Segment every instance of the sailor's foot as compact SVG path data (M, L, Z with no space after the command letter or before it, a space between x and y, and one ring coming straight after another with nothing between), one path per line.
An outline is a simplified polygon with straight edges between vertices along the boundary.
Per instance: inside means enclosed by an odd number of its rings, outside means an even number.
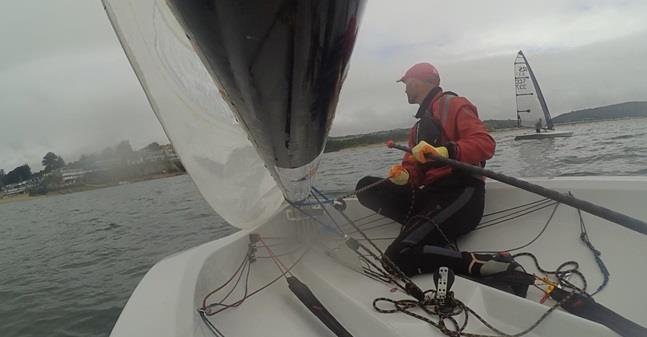
M526 297L529 286L534 282L534 277L524 272L524 270L521 265L514 261L512 257L508 255L500 255L480 254L464 252L464 258L469 261L468 270L468 274L476 276L479 281L505 291L507 291L521 297Z

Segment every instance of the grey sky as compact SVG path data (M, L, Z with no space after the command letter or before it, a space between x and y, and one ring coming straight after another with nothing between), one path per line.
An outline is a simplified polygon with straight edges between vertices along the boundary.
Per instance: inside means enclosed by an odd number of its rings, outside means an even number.
M413 122L414 107L407 105L402 86L394 82L407 67L416 62L429 61L440 70L442 87L468 97L476 104L483 119L515 118L512 65L517 50L524 50L541 84L551 110L556 114L576 109L633 100L647 100L647 66L643 60L647 57L647 1L604 1L454 1L407 0L398 2L370 0L367 5L350 71L343 92L332 133L337 135L408 126ZM99 0L58 0L54 2L25 0L11 4L12 9L0 12L0 39L4 42L0 59L0 167L7 171L26 162L36 171L40 168L40 160L47 151L54 151L69 161L76 160L81 153L93 152L128 138L135 149L150 142L166 140L116 39Z

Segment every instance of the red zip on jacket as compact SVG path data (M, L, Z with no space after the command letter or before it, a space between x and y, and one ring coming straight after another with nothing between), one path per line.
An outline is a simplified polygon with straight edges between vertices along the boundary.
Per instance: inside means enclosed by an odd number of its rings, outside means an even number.
M478 116L477 108L465 98L448 93L441 90L434 90L428 95L433 95L433 98L427 97L421 106L419 112L416 117L420 118L421 110L431 111L431 119L441 128L437 146L444 146L448 148L449 158L479 166L484 162L492 157L495 151L495 142ZM402 166L409 172L411 181L415 186L428 185L452 173L452 168L448 166L434 167L418 163L412 155L407 152L402 161ZM418 136L421 120L419 119L409 131L409 146L413 147L419 142Z

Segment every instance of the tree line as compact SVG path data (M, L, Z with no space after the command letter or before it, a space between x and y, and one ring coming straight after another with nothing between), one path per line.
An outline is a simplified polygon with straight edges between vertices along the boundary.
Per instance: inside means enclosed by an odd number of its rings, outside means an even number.
M135 152L130 144L127 140L119 143L113 147L109 146L105 148L97 153L86 154L82 154L78 160L68 163L60 156L52 152L47 152L43 157L41 161L43 168L40 172L32 173L31 167L27 164L21 165L6 173L4 169L0 169L0 187L41 178L50 173L62 168L79 169L95 169L103 161L112 161L122 164L126 164L129 160L133 160L142 152L155 152L161 150L161 146L157 142L153 142ZM49 179L60 180L60 175Z

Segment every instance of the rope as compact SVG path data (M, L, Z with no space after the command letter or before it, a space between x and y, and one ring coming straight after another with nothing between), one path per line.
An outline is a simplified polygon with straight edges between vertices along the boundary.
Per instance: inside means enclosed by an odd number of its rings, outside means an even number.
M383 297L377 298L373 301L373 306L375 310L381 313L395 313L400 312L425 322L433 326L447 336L454 337L464 336L465 337L519 337L527 334L538 326L555 310L571 298L575 294L573 292L552 306L546 311L532 324L527 328L517 333L513 334L506 333L495 327L472 309L461 301L449 296L449 306L439 306L435 299L428 297L430 300L423 302L418 302L406 299L402 300L395 300ZM475 318L497 335L478 334L465 331L470 315ZM411 311L414 308L421 308L428 316L437 316L439 320L435 321L430 318ZM380 302L386 302L393 305L393 309L386 309L379 306ZM463 323L459 325L457 321L454 317L463 314ZM448 327L445 321L449 321L454 326L453 330ZM428 290L424 294L433 293L433 290Z
M537 200L532 202L516 206L501 210L485 214L482 216L485 217L490 216L506 212L512 210L528 206L546 201L552 199L545 198L543 199Z
M559 285L573 290L584 295L590 296L586 293L587 285L587 281L583 273L579 271L579 265L576 261L572 260L564 262L557 267L554 271L547 270L541 267L537 258L534 254L527 252L523 252L514 255L511 257L516 258L526 256L532 259L538 271L546 275L554 275ZM568 276L572 274L579 277L582 283L582 287L578 287L568 280ZM569 266L572 267L568 269L564 269Z
M603 281L598 287L591 295L592 297L604 289L608 284L610 277L610 273L606 266L601 258L601 252L591 243L586 226L584 222L582 214L580 209L577 209L580 223L580 238L583 243L587 246L593 255L597 265L599 269L603 276ZM568 193L572 195L571 191Z
M225 310L238 306L254 295L265 289L275 283L282 278L286 278L286 275L290 273L293 268L299 263L311 248L311 245L300 255L294 263L287 267L283 266L285 269L276 277L264 285L249 293L248 284L249 276L251 268L250 251L254 251L249 249L248 250L241 264L227 281L209 293L203 298L202 307L197 310L208 316L212 316ZM244 265L248 265L245 280L244 296L240 299L231 304L226 304L224 302L238 285L245 269ZM209 304L207 304L209 297L226 287L237 275L238 277L232 288L222 300ZM221 307L220 309L213 311L214 307ZM250 247L254 247L252 244Z
M559 205L559 203L555 203L554 206L555 206L552 211L548 219L539 233L531 240L529 242L522 245L521 246L509 249L503 250L505 252L510 252L520 250L527 247L531 245L539 239L543 234L552 220L557 209ZM502 251L476 251L472 253L494 254L498 254Z
M353 191L349 193L336 198L336 200L340 200L348 198L369 190L384 183L389 180L392 176L387 176L389 177L384 178L361 188Z
M518 337L526 334L538 326L547 316L577 293L586 294L587 283L583 274L578 270L579 266L575 261L564 262L554 271L549 271L542 268L534 255L530 253L518 253L513 258L528 256L532 258L538 270L545 274L555 275L560 285L574 291L552 306L537 319L530 327L516 334L509 334L497 329L465 304L451 296L451 307L440 308L433 297L428 296L433 290L423 291L394 264L373 241L386 240L395 238L370 238L365 232L395 223L391 221L364 228L385 218L380 217L367 221L359 226L356 221L370 219L372 214L352 220L340 209L336 209L347 223L341 226L323 204L333 202L314 187L312 196L316 202L311 204L320 205L327 217L334 223L337 233L344 237L347 244L357 255L365 265L362 269L364 275L380 282L391 282L416 299L395 300L382 297L374 299L373 304L376 311L383 313L401 312L430 324L446 335L452 337ZM301 261L312 245L290 266L286 267L270 247L280 245L281 243L269 245L260 237L260 242L268 252L268 256L258 258L272 258L281 274L265 285L251 292L248 291L249 276L251 272L251 262L256 248L251 244L243 260L234 273L225 283L206 295L199 312L202 319L214 335L220 337L225 337L206 317L239 305L252 296L273 284L281 278L291 275L291 269ZM555 206L548 219L539 233L529 242L521 246L506 251L520 250L536 242L543 234L552 220L560 203L542 199L536 201L484 215L484 217L515 211L481 223L477 229L482 229L515 219L551 206ZM578 208L581 230L581 239L593 253L606 279L594 294L600 291L608 282L608 271L600 258L600 253L590 242L580 210ZM497 335L488 335L465 332L470 314ZM412 188L412 197L406 222L419 218L425 221L431 221L449 245L450 241L440 227L426 215L415 215L411 217L415 202L415 192ZM224 303L243 279L245 274L245 287L243 297L231 304ZM230 284L236 278L234 285L220 301L207 305L208 298ZM368 190L385 182L390 178L385 178L337 199L342 199ZM290 203L293 207L322 226L329 226L300 208L301 204ZM566 278L573 274L578 275L583 285L580 289ZM420 308L428 315L438 317L438 322L410 310L414 308ZM393 309L380 308L378 304L382 302L392 303ZM465 317L460 325L455 317L461 313ZM359 233L363 238L354 239L348 234ZM342 226L349 226L355 230L347 233ZM358 241L366 241L377 253ZM215 312L211 308L222 306ZM381 267L370 259L380 262Z
M548 198L549 202L539 203L534 205L527 208L521 209L512 213L492 219L482 222L474 230L479 230L497 225L503 223L517 219L524 216L535 212L548 207L553 206L558 203L551 201Z
M454 300L455 309L451 311L454 313L449 315L438 311L433 302L426 296L430 291L423 292L423 297L416 297L417 301L411 300L403 300L397 301L382 297L374 300L373 305L376 311L386 313L401 312L429 323L447 336L486 337L495 337L491 335L468 333L464 331L467 325L469 315L473 316L484 325L499 336L512 337L517 337L525 335L534 329L556 309L570 299L576 293L573 292L552 306L545 312L528 328L515 334L508 334L496 328L473 310L458 300ZM544 233L554 217L559 204L548 199L543 199L537 201L495 212L487 215L495 215L510 211L514 212L489 220L481 224L480 229L495 225L503 222L507 222L551 206L555 206L548 219L538 234L526 244L507 250L512 252L529 246L538 240ZM581 293L585 293L586 281L583 274L576 269L580 266L574 261L568 261L559 266L555 272L547 271L540 267L536 257L529 253L521 253L512 258L528 254L532 257L540 271L555 275L558 279L560 284ZM342 211L338 209L340 213L356 231L352 232L360 233L381 255L383 260L385 256L367 235L364 231L384 226L388 224L382 224L363 229L352 222ZM368 264L370 268L363 268L366 275L374 279L382 280L383 273L369 269L372 267L379 271L384 270L378 267L357 251L359 257ZM419 218L431 222L443 237L447 244L452 244L441 228L426 215L416 215L412 219ZM408 310L415 307L419 307L428 314L439 316L438 322ZM580 277L584 286L580 289L566 279L569 274L575 274ZM386 310L378 306L379 301L386 301L394 304L394 309ZM452 316L464 312L464 321L460 326ZM454 330L448 328L445 320L453 324ZM375 258L365 246L361 245L357 247L367 250ZM572 268L564 270L567 266L573 266ZM384 272L387 276L391 277L389 272ZM406 278L405 283L412 282ZM413 204L409 209L413 209Z
M271 249L265 242L262 238L259 238L259 240L263 245L267 251L268 251L269 255L277 266L280 271L291 276L293 276L281 261L274 253Z

